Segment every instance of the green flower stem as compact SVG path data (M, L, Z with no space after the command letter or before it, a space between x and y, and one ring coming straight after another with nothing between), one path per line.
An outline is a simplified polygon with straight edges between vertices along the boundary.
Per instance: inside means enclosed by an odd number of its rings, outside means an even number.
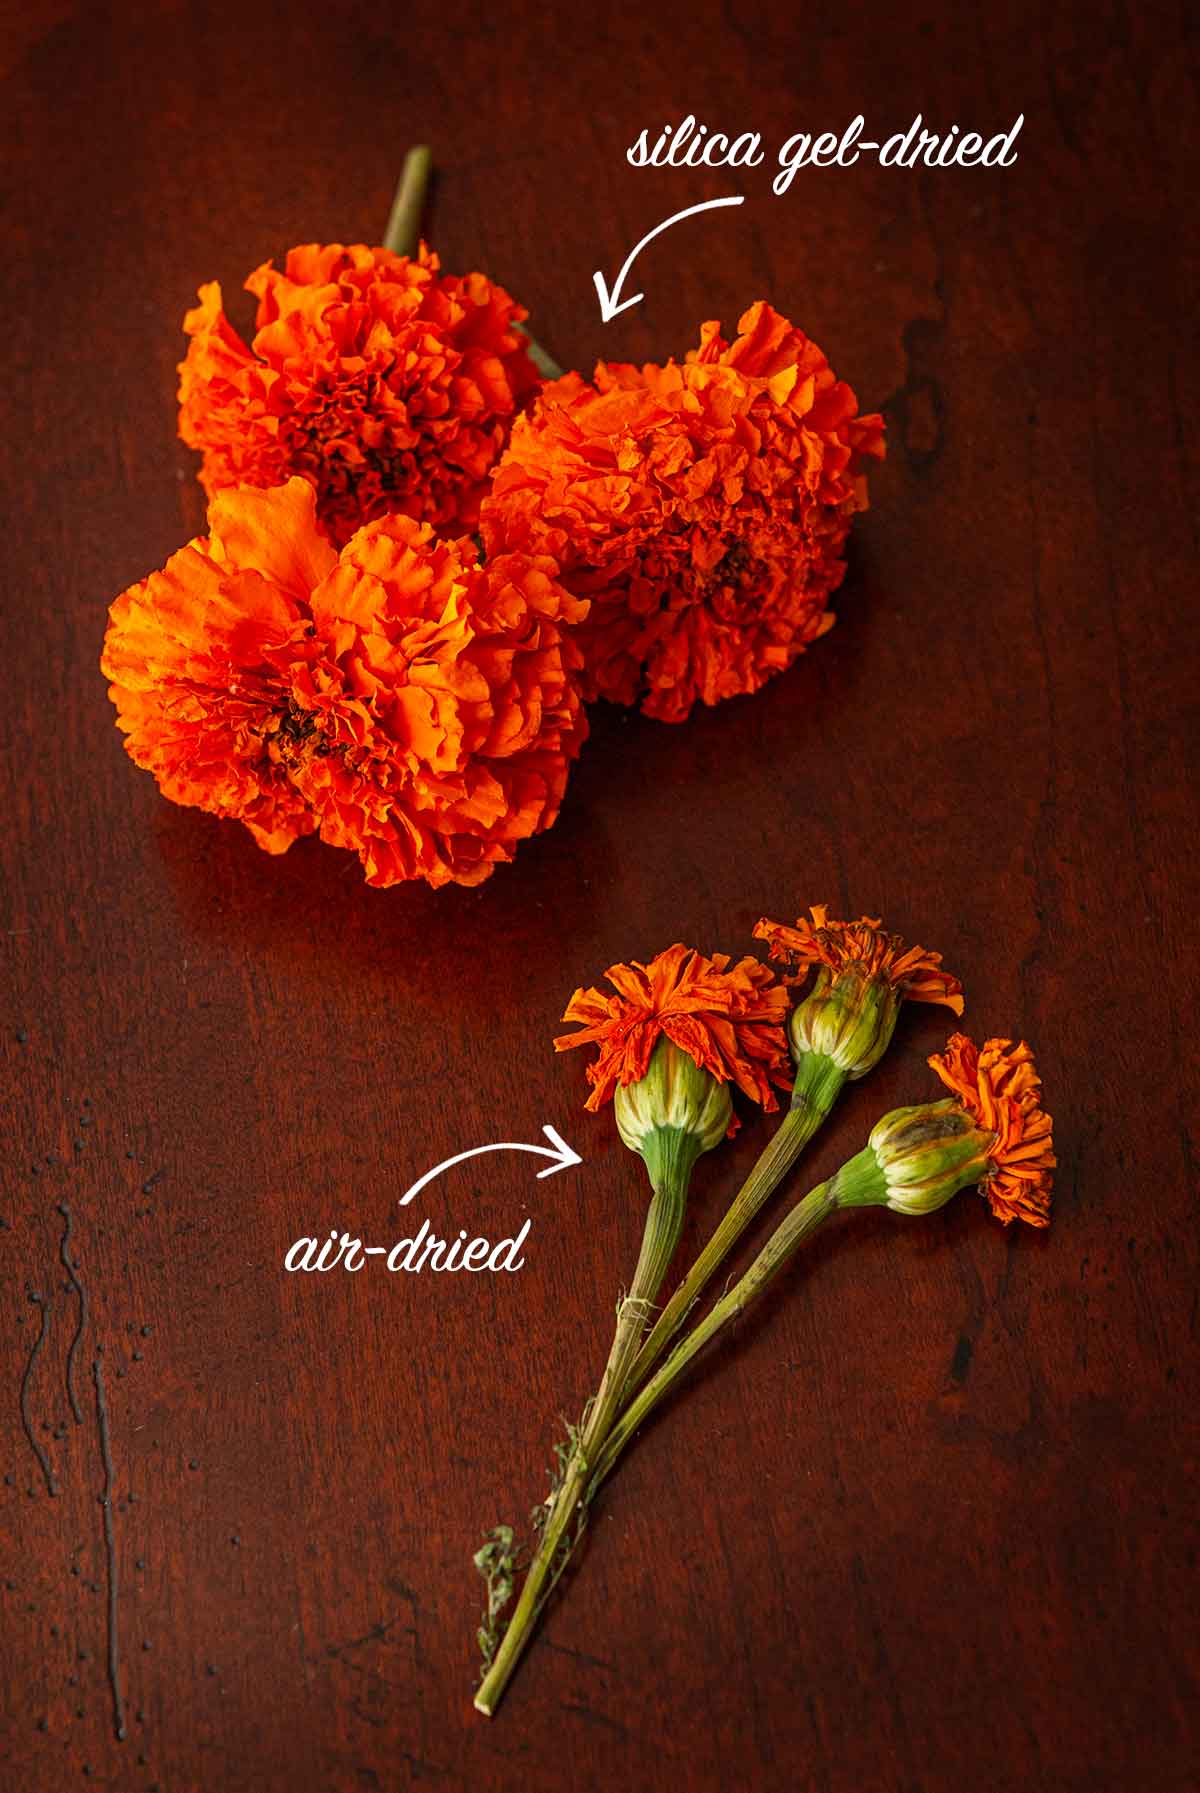
M684 1337L654 1376L629 1403L610 1432L597 1460L588 1490L589 1501L610 1472L636 1430L676 1383L695 1357L725 1325L735 1319L840 1204L838 1175L815 1188L788 1214L744 1276L712 1307L709 1313Z
M420 242L421 226L432 169L432 150L427 146L421 145L410 149L406 156L394 197L388 222L383 239L383 246L397 255L410 257L416 254Z
M736 1245L748 1226L794 1165L802 1151L828 1115L846 1079L834 1062L820 1054L805 1054L798 1069L791 1107L710 1239L666 1305L634 1361L624 1393L626 1402L645 1383L665 1350L685 1322L706 1286Z
M525 324L519 323L514 327L526 337L528 353L542 379L546 381L553 381L562 377L565 371L532 335Z
M397 255L411 257L417 253L421 237L421 226L433 168L432 151L427 145L413 147L407 154L395 193L387 226L383 238L383 246ZM564 370L535 339L524 324L519 323L514 326L526 339L528 353L543 381L552 381L563 377Z
M642 1149L654 1191L648 1212L638 1263L628 1294L620 1303L613 1342L603 1377L570 1456L561 1485L554 1495L514 1613L475 1697L475 1708L491 1717L531 1637L541 1609L575 1540L570 1533L577 1514L584 1516L583 1502L601 1449L616 1418L638 1344L679 1240L691 1172L700 1150L700 1141L691 1133L674 1128L658 1130Z

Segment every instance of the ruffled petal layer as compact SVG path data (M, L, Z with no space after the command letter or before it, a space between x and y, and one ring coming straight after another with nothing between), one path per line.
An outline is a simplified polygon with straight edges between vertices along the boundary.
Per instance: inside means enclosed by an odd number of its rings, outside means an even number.
M587 607L558 583L552 561L515 552L481 566L470 540L440 541L429 526L399 514L363 527L338 554L318 528L313 488L297 477L273 491L241 488L212 501L209 537L195 541L112 605L102 664L130 756L154 774L167 797L245 822L261 845L276 853L309 832L358 854L372 885L419 877L434 885L481 882L527 838L553 824L586 729L579 688L580 655L564 626L581 621Z
M681 721L693 706L756 690L831 626L830 597L844 576L844 546L852 515L866 505L864 466L883 454L883 419L858 415L854 392L838 380L817 345L764 303L744 313L736 340L727 344L715 322L702 327L700 346L683 364L598 366L591 384L572 374L546 387L532 410L519 419L481 511L480 526L489 553L509 546L550 554L568 587L592 602L578 637L585 657L585 695L634 705L663 720Z
M499 287L480 274L445 276L433 254L406 258L362 245L310 245L291 249L282 270L265 263L245 283L258 300L255 336L248 346L229 324L216 283L201 287L198 304L183 320L190 343L180 371L180 436L203 455L201 479L209 495L240 484L268 487L300 475L313 485L323 526L340 546L365 522L397 509L450 533L474 528L488 477L505 443L516 411L539 382L518 324L527 314Z

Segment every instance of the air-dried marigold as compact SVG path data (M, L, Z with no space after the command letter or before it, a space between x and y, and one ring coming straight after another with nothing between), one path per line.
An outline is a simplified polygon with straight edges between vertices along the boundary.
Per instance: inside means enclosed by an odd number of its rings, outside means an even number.
M248 347L224 315L220 285L207 283L183 323L191 342L181 367L179 435L204 455L200 476L209 496L240 483L268 487L298 474L314 486L321 522L340 545L363 523L397 509L452 535L475 528L481 496L519 405L539 381L517 323L527 315L502 288L477 273L459 277L442 274L437 257L423 249L415 259L360 245L309 245L292 248L281 271L266 262L245 283L258 300L255 335Z
M598 1046L598 1058L586 1067L592 1090L585 1107L595 1112L621 1088L645 1078L656 1045L663 1036L719 1083L731 1082L768 1111L778 1106L771 1084L787 1087L791 1081L784 1027L787 1015L787 995L768 968L749 956L733 964L725 953L709 957L678 943L645 963L614 964L605 974L616 995L594 988L576 990L562 1019L580 1024L580 1031L554 1039L557 1052L592 1044Z
M950 1097L890 1112L873 1127L867 1147L836 1174L838 1206L881 1205L914 1217L938 1210L964 1188L979 1186L995 1216L1006 1224L1016 1219L1038 1227L1048 1226L1054 1156L1051 1118L1041 1106L1041 1085L1028 1044L990 1038L981 1049L962 1033L951 1036L944 1054L930 1056L929 1064L952 1093Z
M963 1009L962 982L942 968L942 954L917 946L908 948L900 935L883 930L881 918L862 917L854 923L829 918L827 905L811 905L809 918L800 915L793 926L762 918L754 928L754 937L767 941L771 960L788 962L794 969L781 975L785 984L803 981L812 965L825 965L836 978L854 966L891 987L906 1000L944 1004L960 1015Z
M738 338L727 344L715 322L702 326L700 347L682 364L597 366L593 385L572 374L544 388L537 404L517 424L480 515L488 551L517 547L551 554L570 589L593 600L580 637L585 659L585 695L631 704L664 721L681 721L693 706L756 690L832 624L829 599L844 574L843 550L852 514L866 506L865 465L883 454L882 418L857 415L856 396L802 331L760 301L741 317Z
M479 564L470 541L440 542L430 528L398 514L363 527L338 554L317 527L312 486L297 477L272 491L243 488L218 496L209 506L209 537L195 540L112 605L102 662L128 751L172 800L243 821L263 848L279 853L308 833L358 853L370 884L385 886L407 879L476 884L557 816L570 765L586 733L578 686L578 654L560 625L578 620L582 606L555 581L553 563L518 553Z
M987 1153L988 1170L980 1185L994 1215L1007 1224L1016 1218L1034 1226L1048 1226L1053 1171L1057 1161L1053 1150L1052 1121L1041 1105L1041 1083L1030 1047L1023 1041L1016 1045L1006 1039L988 1039L980 1050L969 1037L958 1032L949 1039L944 1054L930 1056L928 1063L979 1128L992 1137Z
M908 948L899 935L885 931L879 918L863 917L853 924L830 918L825 905L815 905L792 926L764 918L755 925L754 936L768 942L771 960L786 962L791 969L781 974L784 984L801 983L815 965L818 973L814 986L794 1008L790 1023L791 1046L799 1064L806 1053L829 1059L849 1078L860 1078L873 1068L890 1043L902 1000L941 1003L960 1016L963 1009L962 985L957 978L941 969L941 955L918 946Z

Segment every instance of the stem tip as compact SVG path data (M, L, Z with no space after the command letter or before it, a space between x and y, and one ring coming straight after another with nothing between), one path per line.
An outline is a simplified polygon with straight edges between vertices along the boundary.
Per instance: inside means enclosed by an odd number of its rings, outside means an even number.
M432 151L428 145L418 145L408 150L397 186L383 242L384 247L397 255L410 256L416 252L420 241L421 225L432 169Z

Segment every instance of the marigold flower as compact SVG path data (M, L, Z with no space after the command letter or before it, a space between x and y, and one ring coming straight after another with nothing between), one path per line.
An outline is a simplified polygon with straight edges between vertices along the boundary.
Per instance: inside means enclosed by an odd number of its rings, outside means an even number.
M553 823L586 728L578 688L578 653L558 625L578 620L583 607L555 581L553 563L518 553L479 564L470 541L440 542L430 528L398 514L365 526L338 554L317 527L313 487L296 477L274 491L241 488L211 501L208 537L195 540L112 604L102 663L134 763L152 771L166 797L244 822L263 848L277 854L308 833L357 853L373 886L421 877L433 885L481 883L525 839Z
M527 1645L547 1594L581 1530L594 1468L626 1395L637 1352L680 1238L692 1172L699 1156L734 1131L730 1081L766 1107L776 1106L770 1084L788 1060L782 1026L787 994L766 967L748 957L732 967L726 954L707 957L678 943L645 964L616 964L605 974L617 994L579 989L569 1003L563 1019L583 1023L579 1032L554 1039L556 1051L596 1043L600 1056L586 1070L593 1089L586 1106L594 1111L612 1096L619 1132L626 1145L643 1158L652 1192L635 1269L626 1294L618 1303L615 1332L603 1376L561 1460L561 1476L546 1505L520 1597L504 1634L495 1644L493 1588L511 1561L511 1536L495 1532L475 1561L489 1583L488 1619L481 1633L486 1671L475 1698L477 1709L491 1715Z
M1041 1082L1028 1044L990 1038L980 1050L965 1034L957 1033L950 1038L944 1054L929 1057L930 1066L980 1128L994 1136L987 1154L990 1168L981 1186L994 1215L1006 1224L1017 1218L1035 1226L1048 1226L1053 1171L1057 1162L1053 1149L1052 1120L1041 1106Z
M836 976L851 966L859 966L874 976L886 981L907 1000L942 1003L961 1015L963 1007L962 985L957 978L941 970L942 955L919 946L907 948L900 935L883 931L881 919L864 917L853 923L830 919L826 905L811 905L810 919L800 916L793 927L764 918L755 926L754 937L768 941L770 959L794 962L795 972L780 974L783 983L801 982L813 964L825 964Z
M913 1215L936 1211L964 1187L980 1185L994 1215L1006 1224L1017 1218L1033 1226L1048 1226L1054 1157L1051 1118L1041 1106L1040 1084L1029 1045L993 1037L980 1049L966 1036L958 1032L949 1039L945 1053L932 1055L928 1062L953 1095L939 1101L892 1111L873 1128L867 1148L838 1173L835 1182L838 1206L881 1205Z
M596 1112L618 1089L645 1079L656 1043L664 1036L719 1083L731 1082L769 1112L778 1106L771 1085L791 1082L783 1026L787 1013L787 995L767 967L747 956L731 966L730 956L718 953L711 958L677 943L648 962L613 965L605 975L618 994L609 995L597 988L576 990L562 1019L581 1024L580 1031L554 1039L556 1052L595 1043L599 1057L586 1068L593 1088L585 1106Z
M883 453L883 419L857 415L857 399L804 333L760 301L741 317L738 338L727 344L714 321L702 326L700 345L681 365L597 365L592 385L572 373L543 389L539 403L518 422L480 515L487 550L521 547L551 554L569 588L593 601L580 637L585 659L585 696L635 704L662 721L683 721L693 706L756 690L833 624L827 602L844 575L843 549L853 513L866 507L864 466Z
M283 271L265 262L244 283L258 300L254 337L248 347L224 314L220 285L207 283L183 323L190 345L181 367L179 435L204 455L200 478L210 496L241 483L269 487L298 474L315 488L321 521L340 546L365 522L396 509L454 535L474 528L487 479L508 435L514 413L539 380L517 323L527 315L503 289L478 272L462 277L441 274L438 258L423 248L415 259L362 245L307 245L290 250Z
M831 1060L848 1078L861 1078L876 1064L891 1041L901 1000L941 1003L960 1016L963 1008L962 984L941 968L941 955L919 947L906 948L901 936L883 931L881 919L865 917L853 923L830 919L824 904L810 907L811 921L801 915L793 926L762 918L755 927L754 937L768 942L770 959L788 962L793 969L780 975L786 984L801 983L815 964L819 972L812 991L794 1008L790 1025L791 1046L799 1064L806 1053Z

